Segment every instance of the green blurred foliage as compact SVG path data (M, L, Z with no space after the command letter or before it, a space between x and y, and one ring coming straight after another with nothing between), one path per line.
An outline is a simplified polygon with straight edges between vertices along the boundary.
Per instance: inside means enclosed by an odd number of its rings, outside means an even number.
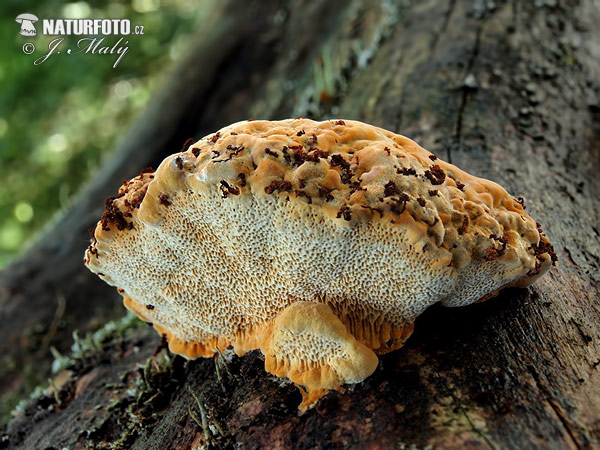
M186 47L192 31L199 27L217 1L169 0L98 0L71 2L52 0L2 0L0 23L0 49L0 138L0 268L4 266L23 249L49 220L67 206L72 198L114 149L119 137L124 134L141 111L171 64ZM84 54L66 55L66 48L78 50L77 41L87 36L67 36L60 46L61 54L55 54L38 66L32 62L47 53L49 43L58 36L43 36L41 22L45 18L126 18L131 20L132 29L135 25L144 25L144 36L125 35L129 49L117 67L113 68L117 55ZM37 37L25 37L18 34L21 25L14 19L23 12L35 14L41 20L36 24ZM21 49L26 42L32 42L36 48L33 54L27 56ZM107 36L103 45L112 45L118 41L119 36Z

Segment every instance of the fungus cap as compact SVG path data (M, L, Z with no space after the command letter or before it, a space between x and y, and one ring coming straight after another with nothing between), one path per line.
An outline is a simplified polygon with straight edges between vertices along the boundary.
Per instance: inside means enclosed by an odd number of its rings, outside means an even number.
M525 212L523 204L494 182L475 177L434 156L406 137L360 122L348 120L315 121L298 119L278 121L249 121L232 124L165 159L155 172L147 171L124 183L115 197L110 197L85 256L86 266L120 291L126 307L167 336L171 350L190 358L206 356L231 345L238 354L258 348L266 355L266 370L303 386L304 407L310 406L327 390L363 380L375 370L378 355L401 347L412 331L414 319L434 302L449 306L462 306L494 296L505 286L528 286L546 271L555 259L552 247L536 222Z

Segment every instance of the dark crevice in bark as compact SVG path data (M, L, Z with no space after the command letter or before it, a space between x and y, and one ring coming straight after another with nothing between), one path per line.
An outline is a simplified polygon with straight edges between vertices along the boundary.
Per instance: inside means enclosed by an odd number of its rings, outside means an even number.
M462 144L463 132L463 121L464 115L470 96L475 96L477 88L476 86L471 86L465 83L468 77L475 76L471 73L480 50L481 37L483 29L483 23L478 26L475 35L475 39L471 54L467 63L463 84L461 87L461 98L457 114L454 136L456 144L460 146ZM447 149L447 157L449 162L452 163L452 145L449 145Z
M535 368L537 360L537 355L530 356L523 354L522 357L524 360L521 364L532 377L539 392L543 397L547 405L554 413L559 420L558 427L566 432L570 439L572 446L578 449L582 449L586 446L581 444L577 438L575 433L564 414L561 407L557 404L556 400L549 390L545 382L542 381L538 372ZM516 349L522 346L517 336L507 333L506 335L512 342Z
M446 30L452 14L455 8L456 0L449 0L448 7L444 15L444 18L440 30L434 35L430 44L430 53L432 54L434 53L439 40Z
M541 381L539 375L533 366L529 365L527 367L540 391L544 396L547 404L554 412L562 425L563 428L568 435L574 447L580 450L585 448L585 445L581 444L577 438L575 433L564 414L561 407L557 404L555 399L549 391L545 383Z
M403 106L406 99L406 92L407 84L406 86L406 79L404 85L402 88L401 92L399 96L399 101L398 103L396 116L394 121L396 125L396 129L400 133L402 133L403 122ZM401 65L403 61L403 56L400 56L399 61L399 65Z

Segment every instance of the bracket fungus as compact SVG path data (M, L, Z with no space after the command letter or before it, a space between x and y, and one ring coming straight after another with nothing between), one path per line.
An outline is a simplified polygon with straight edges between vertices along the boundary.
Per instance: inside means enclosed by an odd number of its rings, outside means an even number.
M304 396L301 408L312 406L326 391L364 380L377 368L377 355L400 348L412 332L414 319L435 302L448 306L466 305L495 296L504 287L529 285L550 268L557 257L540 227L525 211L522 203L494 182L472 176L441 160L406 137L356 121L334 120L322 122L300 119L277 121L247 121L230 125L165 159L155 172L149 169L122 185L116 196L109 198L84 259L87 267L121 292L125 306L166 336L171 350L188 358L207 357L231 345L238 355L257 348L265 354L265 370L299 385Z

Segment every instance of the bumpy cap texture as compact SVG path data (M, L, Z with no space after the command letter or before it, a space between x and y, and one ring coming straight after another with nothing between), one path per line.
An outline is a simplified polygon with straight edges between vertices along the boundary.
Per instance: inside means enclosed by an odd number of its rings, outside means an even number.
M521 200L510 196L499 184L470 175L443 161L405 137L360 122L348 120L315 121L298 119L278 121L245 121L228 126L164 160L156 171L146 171L122 185L117 196L109 198L85 258L85 264L105 281L119 289L127 307L167 336L172 350L190 358L212 355L216 349L232 345L239 354L259 347L267 356L267 370L315 392L364 379L376 368L373 353L385 353L401 346L410 334L415 317L437 301L447 306L462 306L496 295L503 286L528 286L549 268L556 257L540 227L525 211ZM317 325L310 327L296 317L299 302ZM305 336L292 345L290 336Z

